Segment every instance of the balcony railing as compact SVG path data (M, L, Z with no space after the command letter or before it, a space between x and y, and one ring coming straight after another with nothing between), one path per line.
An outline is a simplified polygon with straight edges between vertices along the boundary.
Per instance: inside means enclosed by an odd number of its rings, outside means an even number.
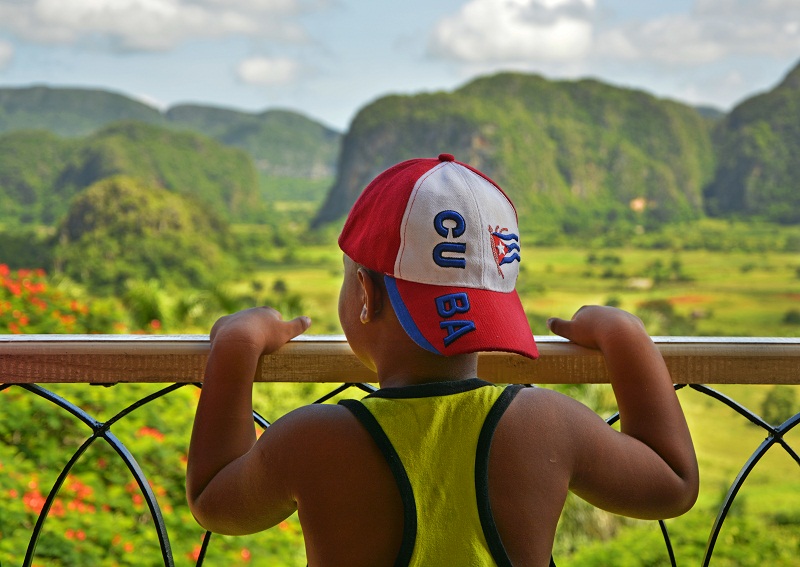
M101 440L111 447L136 482L128 490L138 492L158 541L158 557L140 558L140 564L173 566L184 560L185 554L198 566L204 563L212 535L207 532L195 553L181 554L176 562L159 494L147 476L153 472L144 469L122 441L111 430L138 409L185 387L200 386L209 347L207 336L37 335L0 336L0 392L20 390L51 403L54 412L66 412L85 428L84 438L70 441L73 445L64 447L63 468L52 473L56 480L44 488L43 501L35 505L36 521L26 533L25 557L4 557L2 542L10 531L0 520L0 561L27 566L37 565L37 546L71 476L74 466L96 441ZM764 440L752 449L736 476L728 480L727 488L714 517L709 517L707 538L701 564L709 566L735 499L753 470L769 450L779 447L800 467L800 457L786 436L800 421L800 408L794 407L791 415L780 424L767 423L754 409L743 406L711 386L737 384L760 385L800 385L800 339L778 338L713 338L655 337L678 389L695 392L732 409L737 416L763 431ZM257 372L257 382L330 383L330 391L316 401L323 402L338 394L358 396L371 389L376 377L359 363L342 337L303 336L292 341L274 354L261 360ZM601 355L554 337L537 337L541 358L536 362L518 356L496 353L482 354L479 359L479 377L499 383L548 384L604 384L609 380ZM62 395L54 394L52 384L114 385L160 382L163 386L125 406L103 422ZM664 565L679 565L667 523L658 522L663 538ZM0 422L7 414L7 399L0 398ZM265 429L270 423L255 412L254 422ZM0 475L12 474L7 463L0 462ZM15 491L0 498L20 497ZM613 424L617 418L615 414L606 420ZM796 469L796 479L800 482L800 468ZM763 557L764 564L771 564L769 557Z

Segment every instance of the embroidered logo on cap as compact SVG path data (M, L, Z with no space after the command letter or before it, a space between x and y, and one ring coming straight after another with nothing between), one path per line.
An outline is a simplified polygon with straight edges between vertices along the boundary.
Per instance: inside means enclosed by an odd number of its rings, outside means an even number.
M492 242L492 249L499 275L504 278L501 266L516 261L521 263L519 240L519 236L508 232L508 228L500 228L498 224L494 229L490 225L488 228Z

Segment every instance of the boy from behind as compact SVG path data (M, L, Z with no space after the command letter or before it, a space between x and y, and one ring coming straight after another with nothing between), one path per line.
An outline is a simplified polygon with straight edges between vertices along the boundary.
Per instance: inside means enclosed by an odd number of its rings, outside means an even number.
M637 317L610 307L584 307L570 320L550 319L551 331L604 355L620 410L621 432L614 431L592 411L570 398L545 389L495 386L477 378L477 352L505 351L536 359L538 352L515 288L520 261L530 253L521 249L515 209L504 193L487 176L443 153L438 159L409 160L392 167L373 180L354 205L339 239L346 267L339 302L339 320L354 354L377 374L380 389L363 400L302 407L277 420L257 441L252 420L252 382L260 355L272 353L311 324L306 316L285 322L270 308L254 308L220 319L211 330L211 352L193 431L187 473L187 497L197 521L211 531L229 534L251 533L273 526L298 510L310 566L426 565L548 565L557 524L568 490L611 512L642 518L666 518L684 513L697 499L698 470L690 435L663 360Z

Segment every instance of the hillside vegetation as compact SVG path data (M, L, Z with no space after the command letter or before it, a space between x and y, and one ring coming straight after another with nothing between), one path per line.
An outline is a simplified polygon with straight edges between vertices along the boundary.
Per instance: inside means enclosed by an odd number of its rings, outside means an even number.
M800 195L793 188L800 162L794 158L800 150L800 65L773 90L746 100L727 114L657 98L644 92L611 86L594 80L553 81L534 75L507 73L479 78L452 92L383 97L360 110L345 136L299 114L278 109L258 113L194 104L179 105L162 112L123 95L92 90L35 87L0 89L0 160L0 222L57 222L75 191L109 175L126 174L172 189L188 180L208 203L223 204L231 219L265 220L265 210L254 201L304 201L319 206L312 224L315 228L342 218L367 182L383 169L403 159L449 152L491 175L515 199L523 225L536 240L552 242L564 235L610 235L622 243L636 232L710 215L794 224L800 222ZM208 143L172 137L161 130L197 133L248 153L254 166L233 162L229 172L197 170L190 158L159 157L136 155L135 145L173 146L208 147ZM259 199L241 193L242 179L253 166L258 173ZM41 133L19 132L19 128L40 129Z
M337 180L316 220L317 225L344 215L367 182L378 172L399 160L420 156L434 156L445 150L485 172L505 189L517 206L522 225L541 234L596 232L611 225L640 224L656 226L667 222L696 218L702 215L702 188L711 178L715 161L710 134L710 122L692 108L640 92L613 87L595 81L553 82L534 75L503 74L475 80L455 92L385 97L364 108L354 120L343 141Z
M226 278L225 270L209 270L201 277L196 254L207 254L213 268L219 255L229 259L228 269L252 270L294 263L297 243L332 245L337 226L369 179L398 160L448 151L492 176L516 202L525 242L540 245L640 246L646 248L752 250L766 230L770 250L796 251L796 232L774 232L767 222L800 223L800 198L793 188L800 150L800 70L795 69L771 92L752 98L725 115L590 80L551 81L535 75L508 73L479 78L454 91L385 97L360 110L340 146L339 134L296 113L273 110L258 114L198 105L179 105L163 113L118 94L72 89L0 89L0 130L25 124L45 129L11 131L0 135L0 260L13 268L43 268L50 273L66 275L96 291L127 290L126 278L155 279L162 286L213 286ZM697 222L708 214L760 222L752 229L732 235L718 223L712 231ZM122 215L113 198L106 198L114 188L145 202ZM187 245L194 238L212 247L204 251ZM106 224L93 224L84 212L88 208ZM339 154L334 181L332 161Z
M786 224L800 224L800 192L796 189L800 176L800 75L800 65L797 65L775 89L747 100L735 108L719 125L715 133L718 158L718 165L713 181L705 190L709 213L716 215L754 217Z
M0 223L15 224L50 223L57 214L53 209L58 209L64 205L62 198L54 194L54 189L61 173L78 146L73 140L68 140L46 131L21 131L0 136Z
M32 223L55 224L64 216L72 198L95 182L117 175L127 175L150 185L192 197L213 208L228 219L241 221L254 218L265 209L259 196L258 177L246 152L225 146L209 138L188 132L178 132L142 122L119 122L111 125L83 139L67 140L43 131L26 131L0 136L0 201L4 206L0 221L13 224Z
M207 135L227 145L243 149L251 156L259 172L266 177L299 178L314 180L331 178L334 174L335 161L338 153L340 134L297 113L279 110L272 110L257 114L197 105L181 105L169 109L165 115L169 126L186 129Z
M72 202L67 215L59 227L55 259L56 270L95 289L110 287L121 293L129 281L157 279L195 288L208 286L214 283L214 275L233 266L224 251L231 246L227 225L209 208L190 196L182 196L128 177L116 176L103 179L79 194Z
M224 144L245 150L253 160L259 172L266 177L311 180L327 179L332 177L339 145L339 133L299 113L282 110L271 110L255 113L204 105L188 104L175 106L163 112L144 103L119 94L99 90L56 88L37 86L25 88L0 88L0 134L22 130L45 130L66 138L82 138L93 134L112 123L125 120L141 122L179 130L186 130L213 138Z
M44 86L34 86L22 88L0 88L0 133L22 130L46 130L64 137L77 137L86 136L112 122L123 120L133 120L150 123L158 123L162 121L161 115L157 109L121 94L98 90L67 88L56 89Z

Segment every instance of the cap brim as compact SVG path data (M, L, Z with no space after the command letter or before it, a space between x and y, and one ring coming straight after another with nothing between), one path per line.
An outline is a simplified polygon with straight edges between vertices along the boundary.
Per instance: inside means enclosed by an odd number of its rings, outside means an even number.
M472 288L439 286L406 281L386 275L384 279L392 306L406 333L420 346L432 352L445 356L484 351L500 351L516 353L534 359L540 356L527 319L516 290L506 293Z

